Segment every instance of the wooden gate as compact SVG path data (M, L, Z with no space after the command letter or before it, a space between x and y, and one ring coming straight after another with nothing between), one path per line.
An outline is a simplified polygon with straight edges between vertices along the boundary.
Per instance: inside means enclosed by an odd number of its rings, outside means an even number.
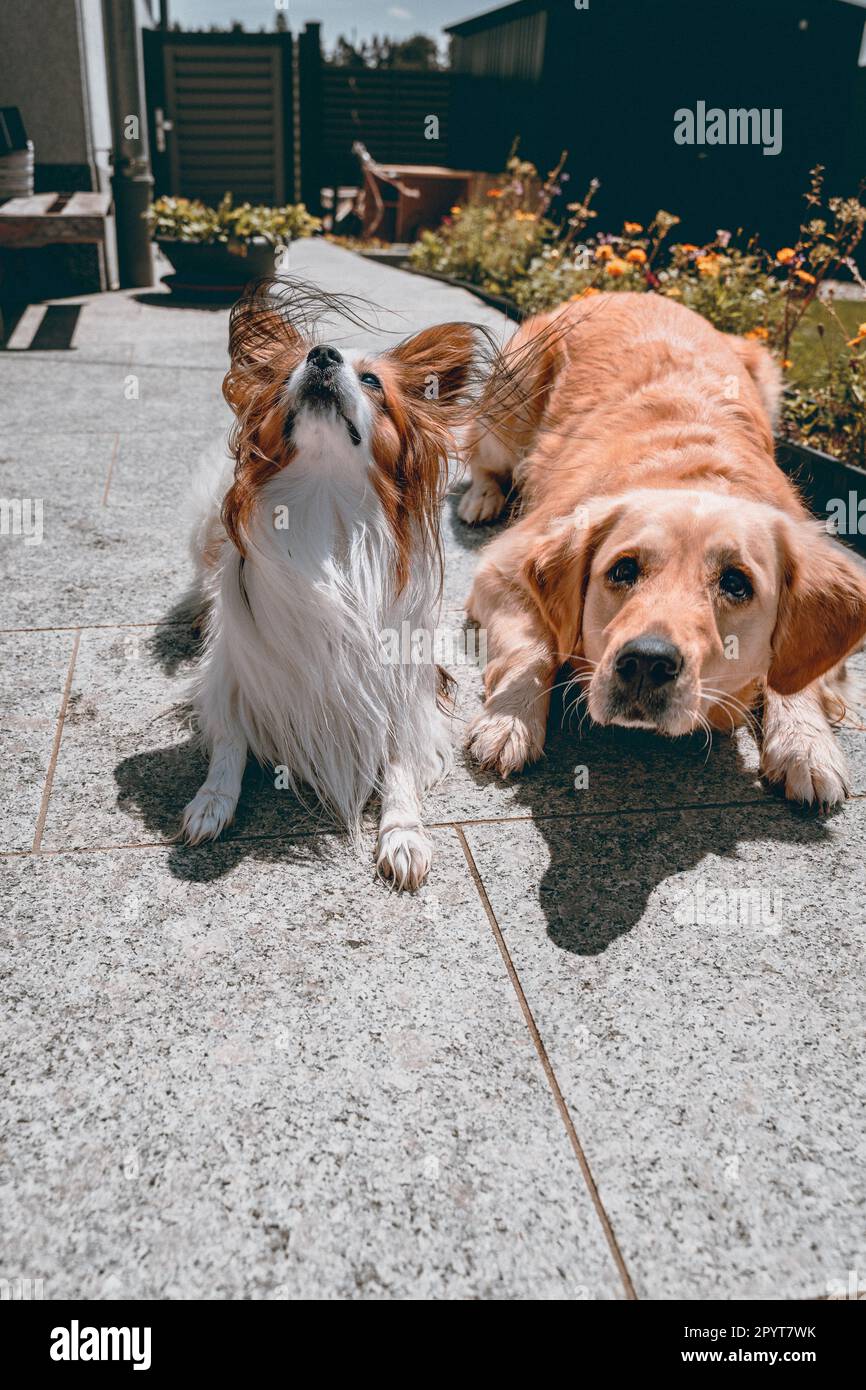
M292 71L292 42L290 34L196 34L143 30L151 156L157 193L196 198L215 204L229 190L237 202L246 200L278 205L292 199L294 189Z

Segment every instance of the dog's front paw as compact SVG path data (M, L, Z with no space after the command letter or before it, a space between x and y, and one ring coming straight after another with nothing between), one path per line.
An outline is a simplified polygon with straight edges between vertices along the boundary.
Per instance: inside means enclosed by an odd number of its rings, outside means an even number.
M236 806L236 799L203 786L185 809L182 820L182 833L188 844L195 845L218 837L233 818Z
M847 765L841 749L833 736L829 735L810 746L806 745L798 749L775 750L772 743L764 747L761 764L762 773L771 784L783 787L786 798L791 801L830 809L844 801L850 793L850 788Z
M481 768L494 769L504 777L523 768L526 764L537 760L542 755L545 730L540 721L531 724L519 716L485 712L478 715L469 726L466 743L469 756Z
M499 516L505 504L505 495L495 481L473 481L458 505L458 515L463 522L471 525L491 522Z
M394 827L380 832L377 850L376 868L378 875L399 890L415 890L424 882L430 870L432 858L432 844L419 825Z

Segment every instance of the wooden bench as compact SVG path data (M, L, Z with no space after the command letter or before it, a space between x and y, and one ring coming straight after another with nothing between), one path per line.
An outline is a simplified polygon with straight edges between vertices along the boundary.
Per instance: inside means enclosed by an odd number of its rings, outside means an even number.
M106 263L106 226L112 200L110 193L75 192L71 193L50 192L9 199L0 205L0 347L6 343L27 302L92 292L109 287ZM69 255L47 249L82 246L96 246L96 253L81 253L91 260L83 272L77 268L75 253Z
M14 250L41 247L56 243L73 244L105 244L106 222L111 204L111 195L107 193L75 192L70 194L45 193L9 200L0 206L0 247Z

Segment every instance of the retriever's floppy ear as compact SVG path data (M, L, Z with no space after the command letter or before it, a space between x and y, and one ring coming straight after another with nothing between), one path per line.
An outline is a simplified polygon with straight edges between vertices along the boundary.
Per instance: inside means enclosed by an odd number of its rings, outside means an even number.
M845 553L841 546L823 537L813 524L786 521L781 526L780 542L783 576L776 626L772 640L772 660L768 675L768 685L782 695L795 694L842 660L866 634L866 575Z
M598 547L610 531L619 513L619 503L592 503L578 506L572 514L549 521L544 533L523 564L519 577L521 585L527 590L556 638L556 649L562 662L575 653L581 637L583 609L593 557Z

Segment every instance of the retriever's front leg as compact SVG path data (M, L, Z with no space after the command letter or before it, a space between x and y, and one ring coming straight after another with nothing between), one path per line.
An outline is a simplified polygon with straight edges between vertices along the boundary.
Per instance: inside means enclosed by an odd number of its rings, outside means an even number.
M781 696L769 688L765 694L761 722L761 771L769 782L783 786L788 800L830 808L840 803L848 796L850 789L846 761L828 719L825 707L826 689L822 680L817 680L795 695Z
M504 777L541 757L545 739L552 684L561 662L550 633L533 601L506 576L515 573L512 534L507 533L490 548L476 576L468 606L470 614L485 634L489 659L484 675L485 701L483 710L471 723L466 737L469 756L482 767L494 768Z

